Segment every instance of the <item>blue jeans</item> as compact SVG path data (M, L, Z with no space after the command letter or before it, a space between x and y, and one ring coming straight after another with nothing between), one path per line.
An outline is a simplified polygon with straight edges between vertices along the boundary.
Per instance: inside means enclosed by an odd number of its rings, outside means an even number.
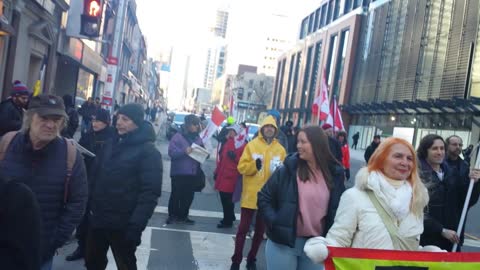
M276 243L270 240L267 241L265 254L266 256L267 270L324 270L323 264L316 264L309 259L303 250L306 242L309 238L297 237L295 243L295 249L288 246Z
M40 270L51 270L52 268L53 261L53 257L52 257L41 266Z

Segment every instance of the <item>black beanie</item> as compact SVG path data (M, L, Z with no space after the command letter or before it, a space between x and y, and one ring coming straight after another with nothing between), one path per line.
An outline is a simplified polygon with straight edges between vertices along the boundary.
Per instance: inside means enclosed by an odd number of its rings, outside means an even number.
M140 126L144 121L144 110L142 105L137 103L131 103L123 106L118 110L118 114L122 114L126 116L132 120L137 126Z
M95 120L103 122L109 126L110 124L110 114L108 110L102 109L98 109L93 116Z

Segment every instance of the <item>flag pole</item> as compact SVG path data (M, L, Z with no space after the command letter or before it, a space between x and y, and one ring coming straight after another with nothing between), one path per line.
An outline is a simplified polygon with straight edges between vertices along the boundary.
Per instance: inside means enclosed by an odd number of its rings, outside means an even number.
M335 125L336 127L335 122L336 124L335 119L337 110L336 105L336 95L333 95L333 107L334 105L333 110L334 110L333 113L333 137L335 137Z
M466 218L466 214L468 209L469 204L473 189L474 183L474 179L470 179L470 181L468 189L460 219L457 229L456 234L457 232L458 237L460 237L464 224ZM471 160L471 164L472 164L470 168L471 169L476 169L480 168L480 161L479 157L480 151L480 143L477 143L476 148L475 146L476 154L473 150L472 152L475 153L475 160ZM454 244L453 249L452 247L452 252L456 252L457 250L458 244ZM473 163L474 164L473 168L472 167Z

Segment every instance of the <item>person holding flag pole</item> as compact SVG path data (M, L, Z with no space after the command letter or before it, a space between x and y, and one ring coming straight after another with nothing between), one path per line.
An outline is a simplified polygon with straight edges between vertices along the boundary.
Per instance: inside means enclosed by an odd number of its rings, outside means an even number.
M470 175L470 179L466 197L464 203L459 223L456 232L458 236L462 235L462 232L466 218L468 208L471 206L470 202L472 195L474 185L478 185L479 176L478 171L480 168L480 160L479 156L480 152L480 141L472 151L470 167L471 172ZM456 252L459 248L457 243L455 243L451 251Z

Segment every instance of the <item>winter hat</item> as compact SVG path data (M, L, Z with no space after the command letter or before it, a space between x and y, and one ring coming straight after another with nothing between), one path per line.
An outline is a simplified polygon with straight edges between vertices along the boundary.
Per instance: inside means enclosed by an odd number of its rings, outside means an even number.
M99 121L100 121L108 125L110 125L110 114L108 110L102 109L98 109L93 116L94 118L92 119Z
M122 114L126 116L132 120L137 126L140 126L144 121L144 110L142 105L137 103L131 103L123 106L118 110L118 114Z
M323 124L321 128L324 130L327 130L333 127L331 126L333 125L326 123L324 124Z
M30 91L21 81L17 80L13 83L13 86L11 94L13 96L26 95L30 95Z
M271 109L267 111L267 115L270 115L274 117L277 123L279 123L281 118L281 116L280 112L274 109Z
M237 124L233 124L233 125L227 127L228 130L232 130L236 132L235 133L238 135L239 134L241 130L241 126Z

